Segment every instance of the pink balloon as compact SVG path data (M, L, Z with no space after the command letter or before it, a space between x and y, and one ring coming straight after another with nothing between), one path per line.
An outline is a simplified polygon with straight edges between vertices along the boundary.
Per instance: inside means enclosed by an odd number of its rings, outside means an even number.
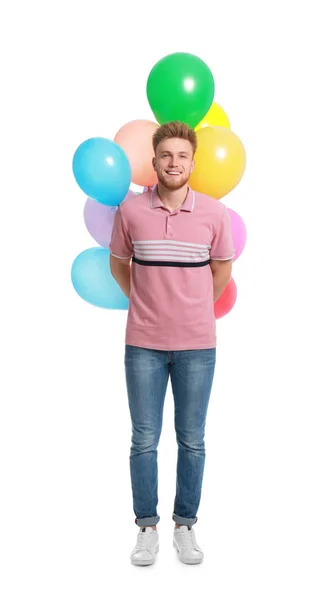
M237 297L237 287L235 282L232 276L229 282L224 290L221 295L215 303L214 306L214 313L216 320L224 316L229 313L232 309L236 301Z
M121 127L114 137L114 142L122 148L127 156L131 167L131 181L135 184L142 186L148 186L157 183L157 176L152 165L152 160L154 153L152 142L152 137L159 125L155 122L144 119L138 119L127 123Z
M84 220L87 230L96 242L101 246L107 249L110 243L114 220L117 206L108 206L98 202L90 198L88 198L85 204L84 211ZM137 195L131 190L129 190L123 201Z
M246 244L247 234L245 225L241 217L232 209L228 208L228 210L231 222L232 234L233 242L235 250L235 255L233 259L233 262L240 256Z

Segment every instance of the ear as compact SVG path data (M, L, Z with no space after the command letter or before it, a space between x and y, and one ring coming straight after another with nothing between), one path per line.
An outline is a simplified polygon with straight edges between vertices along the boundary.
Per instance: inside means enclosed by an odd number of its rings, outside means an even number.
M192 173L195 167L195 161L193 160L191 164L190 173Z
M152 159L152 165L155 172L156 170L156 159L154 156Z

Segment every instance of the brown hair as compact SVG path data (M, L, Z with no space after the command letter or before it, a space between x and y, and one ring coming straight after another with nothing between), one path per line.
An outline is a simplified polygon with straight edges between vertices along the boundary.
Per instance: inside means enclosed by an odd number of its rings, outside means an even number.
M174 121L163 124L158 128L153 135L152 139L154 151L156 154L156 149L159 143L165 139L174 138L179 138L188 140L191 144L193 149L193 153L195 154L197 147L197 139L195 131L186 124L179 121Z

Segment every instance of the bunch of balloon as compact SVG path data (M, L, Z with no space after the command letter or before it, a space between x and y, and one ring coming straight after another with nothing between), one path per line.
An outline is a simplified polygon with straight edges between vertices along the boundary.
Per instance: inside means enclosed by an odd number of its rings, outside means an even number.
M73 262L71 273L72 283L77 293L86 301L96 306L112 309L127 309L130 304L111 274L109 263L109 247L116 208L126 199L137 197L130 187L132 183L147 189L157 184L157 178L152 166L152 136L156 129L165 122L178 120L186 123L197 131L198 146L195 158L196 164L189 183L194 189L210 195L218 200L234 188L242 177L245 165L245 153L241 141L231 130L227 115L214 101L215 86L212 74L208 66L195 55L180 52L166 56L156 63L148 75L146 90L148 101L156 120L139 119L123 124L116 133L113 140L98 137L88 139L79 145L73 156L73 174L78 185L87 196L84 211L84 219L87 230L99 246L82 251ZM214 306L215 317L219 318L231 310L236 300L236 287L233 278ZM241 253L245 244L246 233L242 218L229 208L234 242L236 250L235 260Z
M195 168L188 182L194 190L209 195L218 201L223 198L237 186L242 178L246 167L246 152L241 139L232 131L229 118L223 108L215 100L215 85L213 76L207 64L197 56L187 53L179 52L168 55L157 62L152 69L147 80L147 97L152 111L160 125L166 122L177 120L186 123L196 131L198 144L195 156ZM243 219L233 210L227 207L230 219L235 254L233 258L233 263L241 255L246 243L246 229ZM214 304L215 319L221 318L232 310L237 298L237 287L232 276L231 280L218 300Z

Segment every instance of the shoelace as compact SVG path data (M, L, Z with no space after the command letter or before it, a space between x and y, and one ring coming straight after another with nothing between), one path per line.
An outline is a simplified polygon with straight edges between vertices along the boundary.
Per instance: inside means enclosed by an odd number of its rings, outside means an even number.
M144 532L140 531L138 534L136 546L135 550L141 550L146 548L149 544L149 536L153 535L152 534L152 532Z
M181 543L184 549L193 549L198 550L198 549L193 529L189 529L191 530L187 532L185 531L180 531L181 535Z

